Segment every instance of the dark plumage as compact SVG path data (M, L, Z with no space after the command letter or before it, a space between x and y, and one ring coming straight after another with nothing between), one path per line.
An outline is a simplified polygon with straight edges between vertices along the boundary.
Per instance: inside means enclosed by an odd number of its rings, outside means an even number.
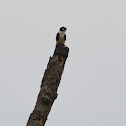
M61 26L60 31L66 31L68 29L64 27L62 27Z
M58 41L60 36L60 34L58 32L56 36L56 41Z
M66 41L66 33L64 36L64 40Z

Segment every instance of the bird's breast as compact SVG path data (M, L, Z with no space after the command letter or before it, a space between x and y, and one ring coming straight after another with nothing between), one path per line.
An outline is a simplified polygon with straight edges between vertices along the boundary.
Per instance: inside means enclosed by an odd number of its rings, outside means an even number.
M65 43L64 36L65 35L60 35L58 42L60 44L64 44Z

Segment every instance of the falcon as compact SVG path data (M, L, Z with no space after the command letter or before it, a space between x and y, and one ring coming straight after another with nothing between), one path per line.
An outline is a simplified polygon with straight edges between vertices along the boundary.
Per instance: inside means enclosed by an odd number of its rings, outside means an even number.
M61 27L59 30L59 31L56 36L56 43L59 45L64 45L66 38L65 30L66 32L67 28L63 27Z

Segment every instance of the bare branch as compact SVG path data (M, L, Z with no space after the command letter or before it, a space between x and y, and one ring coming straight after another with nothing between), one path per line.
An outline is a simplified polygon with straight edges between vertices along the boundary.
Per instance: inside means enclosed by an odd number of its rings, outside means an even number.
M30 116L26 126L44 126L45 123L47 119L49 113L51 109L52 105L54 101L57 97L57 91L61 78L64 68L65 62L68 56L69 50L69 48L65 46L59 46L57 45L55 50L54 53L53 57L50 57L49 62L45 71L44 76L42 80L41 88L39 93L35 107L33 111Z

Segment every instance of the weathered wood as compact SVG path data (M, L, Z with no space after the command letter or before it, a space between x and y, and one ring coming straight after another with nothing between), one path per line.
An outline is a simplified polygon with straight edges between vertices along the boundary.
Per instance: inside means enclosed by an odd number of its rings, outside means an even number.
M50 57L49 62L45 71L44 76L42 80L41 87L37 100L35 107L33 111L30 116L26 126L44 126L45 123L47 119L49 113L51 109L52 105L54 101L57 97L57 91L61 78L64 68L65 62L68 56L69 50L69 48L65 46L63 46L57 45L55 49L53 57Z

